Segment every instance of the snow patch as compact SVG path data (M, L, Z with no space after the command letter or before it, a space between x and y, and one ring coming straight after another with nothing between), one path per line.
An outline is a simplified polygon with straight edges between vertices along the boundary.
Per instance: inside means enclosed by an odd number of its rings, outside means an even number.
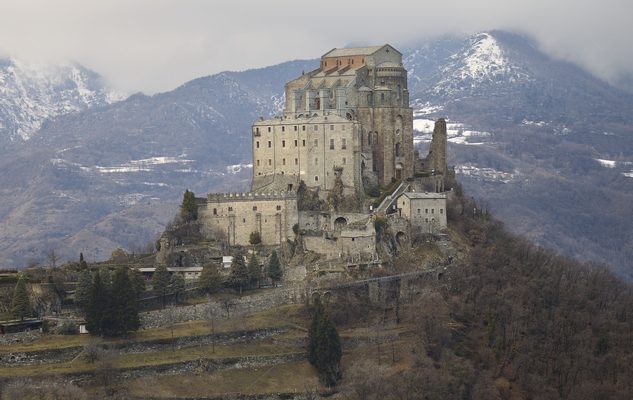
M616 166L616 161L611 160L601 159L594 158L594 160L598 162L601 166L608 168L615 168Z
M254 165L250 164L237 164L235 165L230 165L226 167L226 173L229 174L236 174L240 172L244 169L252 169Z
M468 129L463 123L447 122L447 141L452 143L468 145L480 145L485 143L472 141L475 138L491 137L491 133L483 131L479 131ZM435 121L427 119L415 119L413 122L413 130L421 134L414 135L414 144L430 142L432 139L432 134L434 129Z
M517 170L512 173L500 171L487 167L479 167L468 162L467 164L461 165L455 167L455 172L462 175L467 176L480 181L503 183L509 183L515 179L519 174Z

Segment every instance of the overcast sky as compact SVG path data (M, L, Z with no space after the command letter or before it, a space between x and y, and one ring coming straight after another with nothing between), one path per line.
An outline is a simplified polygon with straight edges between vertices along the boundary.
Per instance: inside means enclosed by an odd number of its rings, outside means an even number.
M389 0L383 1L357 0L317 1L287 0L55 0L0 0L0 55L8 55L33 62L75 60L104 75L115 86L128 92L141 91L148 93L169 90L191 79L225 70L237 70L270 65L292 59L316 58L331 48L353 43L390 43L398 47L432 36L452 32L469 33L496 28L524 32L534 37L548 53L577 62L605 79L612 79L623 73L633 73L633 0Z

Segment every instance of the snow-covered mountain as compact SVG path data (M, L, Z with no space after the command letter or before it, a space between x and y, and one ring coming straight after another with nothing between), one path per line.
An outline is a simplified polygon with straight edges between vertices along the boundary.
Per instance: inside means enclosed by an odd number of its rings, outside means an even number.
M12 58L0 59L0 141L28 140L41 126L44 120L61 115L81 111L91 107L104 105L123 99L123 94L111 89L98 74L75 63L52 65L38 65L28 64Z

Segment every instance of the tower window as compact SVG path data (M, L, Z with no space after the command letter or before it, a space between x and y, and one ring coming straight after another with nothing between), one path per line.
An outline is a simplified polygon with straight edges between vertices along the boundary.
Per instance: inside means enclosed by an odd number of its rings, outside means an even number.
M443 214L443 210L441 207L439 210L440 215L441 214Z
M298 140L295 139L294 142L294 146L297 147L298 147Z
M344 151L347 148L346 143L346 138L342 138L342 147L341 147Z
M271 148L272 146L272 142L270 141L268 141L268 147Z
M285 132L285 128L286 127L282 126L282 132Z
M260 132L259 127L257 127L256 130L256 134L259 134Z
M260 143L258 140L256 143L256 148L259 148L260 147Z
M305 147L306 143L305 139L303 139L302 142L302 146Z
M282 140L282 147L284 147L285 149L286 141L284 140Z
M277 205L276 208L276 210L280 211L282 207L280 206L282 205Z
M330 139L330 149L333 150L334 148L334 139Z
M294 131L297 131L298 130L298 126L294 126Z
M315 176L314 179L315 181L319 181L319 177L317 176Z
M213 215L217 215L217 208L214 208L213 211Z
M271 127L268 127L268 132L271 132Z
M305 131L306 129L305 125L302 126L302 131Z
M286 165L286 160L284 157L282 160L282 165Z
M256 160L257 167L258 166L260 166L260 160Z
M268 165L271 166L272 164L272 159L269 159L268 161Z
M298 158L295 158L295 165L298 165Z

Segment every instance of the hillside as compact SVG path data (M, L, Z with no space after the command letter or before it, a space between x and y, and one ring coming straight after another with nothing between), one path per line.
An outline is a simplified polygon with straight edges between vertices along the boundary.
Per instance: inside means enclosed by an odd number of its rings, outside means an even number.
M500 30L464 37L443 36L403 50L415 115L416 144L424 151L435 117L448 117L451 161L470 194L482 200L514 232L571 256L610 264L621 276L632 277L633 219L633 143L632 122L633 96L595 78L577 66L546 56L530 39ZM11 144L2 154L0 218L0 260L8 265L23 265L30 261L45 262L45 253L54 247L65 257L75 258L82 249L93 259L106 256L117 246L131 248L153 239L169 218L160 207L172 207L187 187L200 195L211 191L246 190L250 176L249 125L259 117L277 113L283 102L283 83L317 66L315 61L294 61L262 69L218 74L188 82L173 91L152 96L136 95L118 103L48 120L30 141ZM137 235L119 235L95 227L110 225ZM42 224L35 228L31 222L42 219ZM146 224L146 213L153 215ZM81 239L90 231L89 240Z

